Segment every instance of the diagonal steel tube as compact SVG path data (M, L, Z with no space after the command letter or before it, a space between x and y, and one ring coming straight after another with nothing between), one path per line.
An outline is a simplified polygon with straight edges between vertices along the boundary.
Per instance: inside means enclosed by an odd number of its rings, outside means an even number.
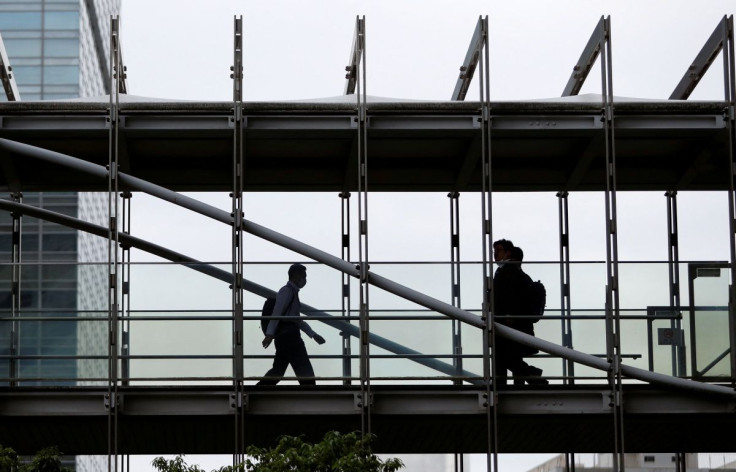
M330 254L252 222L243 220L243 230L357 278L360 274L358 269L348 262ZM486 324L480 317L387 279L369 271L368 276L370 283L389 292L425 307L482 329ZM118 175L122 187L144 192L227 224L232 224L232 217L226 212L204 203L135 177L122 173ZM7 159L9 153L37 159L81 171L103 178L107 178L107 171L104 167L56 152L0 138L0 159ZM499 335L556 356L600 370L607 371L610 366L606 360L558 345L515 330L506 326L494 322L494 328ZM728 387L703 383L669 376L621 364L621 369L623 374L629 377L658 385L697 392L725 395L736 398L736 392Z
M141 250L189 268L227 283L232 284L233 280L233 273L229 272L169 249L122 232L119 235L120 244ZM24 204L2 199L0 199L0 209L19 213L72 228L105 238L108 237L108 229L70 216ZM372 344L395 354L407 355L409 359L427 367L449 375L457 375L456 368L452 365L430 357L410 357L414 356L422 356L423 354L381 336L371 334L370 340ZM358 327L325 312L306 304L302 303L303 310L305 315L319 317L318 320L336 329L359 339L360 335ZM247 291L263 297L276 297L276 292L268 288L243 278L243 288ZM480 385L482 381L477 374L464 370L460 373L469 383Z

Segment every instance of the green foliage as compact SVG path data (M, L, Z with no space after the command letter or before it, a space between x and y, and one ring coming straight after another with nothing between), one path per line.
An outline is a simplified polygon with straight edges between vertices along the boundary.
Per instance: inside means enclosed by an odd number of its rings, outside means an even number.
M12 472L17 469L19 462L17 453L11 448L7 448L0 445L0 472Z
M268 449L251 446L247 448L246 453L249 457L246 461L246 470L254 472L289 472L293 471L306 472L394 472L404 466L400 459L392 458L384 462L370 451L370 446L374 438L371 434L361 438L359 433L355 432L343 435L335 431L326 433L322 441L313 445L305 442L301 437L285 436L281 437L276 447L272 449Z
M30 464L21 464L17 453L11 448L6 448L0 445L0 472L72 472L72 469L62 466L60 457L64 454L59 451L57 447L49 447L37 452Z
M31 463L20 468L20 472L72 472L72 469L66 467L62 467L61 460L62 453L54 446L43 449L36 453Z
M175 459L167 460L162 457L155 458L152 462L153 467L160 472L206 472L196 465L188 465L180 454Z
M374 437L370 435L362 437L356 432L343 435L335 430L326 434L320 443L314 444L307 443L300 437L282 436L275 447L270 449L249 446L246 451L248 457L245 462L236 466L225 466L213 472L387 472L395 472L404 466L399 459L394 458L383 461L369 451ZM169 461L159 456L151 463L158 472L206 472L195 465L188 465L181 455Z

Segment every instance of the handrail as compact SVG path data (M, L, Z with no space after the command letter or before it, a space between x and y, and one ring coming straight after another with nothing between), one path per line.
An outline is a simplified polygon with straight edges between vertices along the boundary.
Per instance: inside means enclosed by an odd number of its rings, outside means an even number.
M330 254L250 221L243 220L243 229L254 235L329 266L356 278L360 277L361 271L350 263ZM403 286L370 271L365 271L370 283L389 292L458 320L479 328L486 328L485 321L478 316ZM131 190L142 191L226 224L233 224L233 217L225 211L149 182L120 172L118 176L121 185ZM599 370L608 371L610 367L608 361L534 337L495 322L493 326L497 334L519 343ZM5 139L0 139L0 149L74 169L103 178L107 178L107 170L103 167L68 155ZM736 391L728 387L702 383L651 372L622 364L620 369L624 375L654 384L697 392L724 395L736 398ZM0 153L0 159L8 158L7 153Z
M182 265L232 285L233 275L229 272L199 261L177 252L144 240L121 232L119 238L121 245L127 245ZM0 209L17 212L89 233L101 237L107 237L108 232L107 228L66 215L16 202L0 199ZM311 316L336 329L359 338L360 332L358 327L302 302L301 307L305 315ZM369 339L371 343L394 354L415 356L423 354L381 336L371 333ZM456 367L433 358L418 358L411 358L416 362L430 368L449 375L458 375ZM276 296L276 292L249 280L243 279L243 288L247 291L266 298ZM480 377L477 374L463 370L460 374L466 377ZM479 383L477 380L469 383Z

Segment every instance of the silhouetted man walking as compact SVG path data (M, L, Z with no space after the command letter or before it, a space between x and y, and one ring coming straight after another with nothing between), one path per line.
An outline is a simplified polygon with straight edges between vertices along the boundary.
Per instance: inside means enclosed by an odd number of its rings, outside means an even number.
M306 267L300 264L293 264L288 271L289 280L278 292L271 320L268 324L262 344L265 349L275 340L276 351L272 368L268 371L257 385L275 385L280 381L289 365L291 365L301 385L315 385L314 372L305 346L300 334L302 330L319 344L325 343L324 338L314 332L304 320L299 319L301 306L298 296L299 290L305 286L307 280ZM278 319L282 317L294 317L290 319Z

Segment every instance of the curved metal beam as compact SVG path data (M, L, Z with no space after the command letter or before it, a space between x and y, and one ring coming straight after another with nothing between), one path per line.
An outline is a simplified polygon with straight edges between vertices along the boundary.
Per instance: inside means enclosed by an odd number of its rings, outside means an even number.
M120 232L119 237L121 245L135 248L189 268L229 284L233 284L233 277L232 273L145 240ZM68 227L105 238L108 238L108 229L70 216L12 201L0 199L0 209L15 212ZM358 327L325 312L306 304L302 303L304 315L318 317L318 320L338 330L359 339L360 332ZM371 333L369 341L376 346L398 355L419 356L424 354L380 336ZM426 357L408 357L408 359L430 368L449 375L456 375L456 367L437 359ZM243 288L247 291L265 298L276 296L276 292L259 284L243 279ZM476 374L463 369L462 376L471 384L482 385L483 381Z
M485 328L485 321L476 315L433 298L368 271L368 276L370 283L389 292L437 312L479 328ZM330 254L252 222L243 219L243 230L355 277L359 277L360 271L350 263ZM118 177L121 185L131 190L141 191L178 205L226 224L233 224L232 217L226 212L204 203L127 174L119 173ZM550 354L564 358L600 370L607 371L610 366L604 359L557 345L494 322L494 327L499 335ZM0 158L7 158L7 152L13 153L67 167L101 177L107 178L107 171L104 167L56 152L0 138L0 149L6 152L0 154ZM736 398L736 392L729 387L707 384L660 374L622 364L621 369L626 376L658 385L697 392L724 395Z

